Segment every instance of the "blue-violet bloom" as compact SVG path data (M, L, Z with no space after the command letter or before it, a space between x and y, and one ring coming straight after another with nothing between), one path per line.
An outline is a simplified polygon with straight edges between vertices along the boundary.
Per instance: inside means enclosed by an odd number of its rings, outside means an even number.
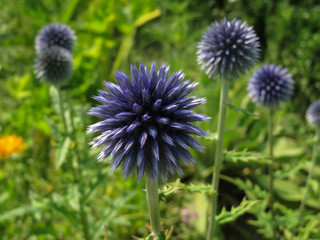
M54 46L59 46L66 49L67 50L72 51L74 42L76 39L75 33L68 25L52 23L43 27L39 32L36 38L36 42L35 46L37 54L40 54L42 50Z
M313 102L308 108L306 114L306 118L309 123L315 126L320 126L320 100Z
M69 78L73 74L72 65L72 57L71 53L67 50L63 48L57 46L53 46L42 51L35 60L35 73L37 74L37 78L52 83L58 84L63 82Z
M125 178L136 171L140 182L144 172L153 180L161 179L165 182L169 174L182 174L181 162L187 165L194 163L194 159L188 149L189 147L202 150L203 146L189 134L204 136L209 135L199 128L190 124L192 122L209 120L209 118L203 115L194 113L191 109L205 102L205 98L186 97L194 88L197 84L184 79L184 74L180 71L169 76L169 67L163 64L158 72L154 63L149 73L147 67L140 63L138 72L137 66L131 66L131 79L122 72L115 73L117 84L105 82L108 92L100 90L100 95L93 98L103 104L90 109L89 114L102 118L102 121L89 126L88 133L101 132L90 144L94 148L103 146L98 158L100 162L111 155L112 171L120 167Z
M224 79L237 78L256 63L259 57L259 49L260 45L257 37L252 27L249 27L246 22L242 22L235 17L232 21L228 21L225 19L219 22L217 21L212 24L212 27L208 27L208 31L204 33L201 40L198 45L197 58L198 62L205 71L208 76L210 77L214 75Z
M259 70L254 73L249 82L248 87L249 94L253 101L261 104L265 106L276 106L281 102L286 100L293 94L294 86L294 82L291 76L286 69L281 66L276 66L275 64L263 65Z

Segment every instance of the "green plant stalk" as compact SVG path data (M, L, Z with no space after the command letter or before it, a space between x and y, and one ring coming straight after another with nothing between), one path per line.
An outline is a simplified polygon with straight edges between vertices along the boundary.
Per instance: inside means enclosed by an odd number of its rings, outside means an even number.
M274 220L273 199L273 186L274 178L273 180L274 170L274 165L273 146L273 108L271 107L269 108L268 121L268 143L269 157L271 161L271 164L269 164L268 175L269 173L269 207L271 214L272 224ZM273 226L272 229L272 238L275 239L275 230Z
M85 192L80 188L79 179L80 177L81 179L82 173L80 167L80 156L76 134L75 126L73 118L73 110L72 105L70 102L69 98L67 98L67 102L69 106L71 117L70 115L71 126L71 130L73 137L74 142L75 140L75 147L74 145L75 153L75 157L76 161L73 163L73 167L75 170L76 175L75 176L77 182L79 187L79 191L81 194L81 198L79 198L80 214L81 221L83 228L84 235L86 240L90 240L91 239L90 234L88 220L87 215L85 211L84 206L82 199L82 194Z
M207 240L212 240L214 236L216 224L217 201L219 185L220 173L221 164L223 159L222 151L223 139L225 121L226 109L226 105L228 100L229 80L227 79L221 80L222 84L220 96L219 114L218 123L218 128L217 133L218 131L216 146L215 158L214 169L214 173L212 179L212 183L211 188L214 192L211 196L211 202L209 220L207 238Z
M79 167L80 163L80 157L76 139L76 135L75 131L73 118L72 113L72 108L70 103L68 99L68 102L70 110L71 117L70 115L71 123L71 131L73 139L76 142L75 147L76 163L72 163L72 171L75 183L78 185L79 191L81 195L83 192L79 187L79 179L81 179L81 172ZM82 197L80 197L79 200L80 214L80 218L83 230L83 234L84 234L86 240L90 240L91 239L89 230L89 226L86 213L83 206ZM61 117L63 122L65 132L68 136L69 132L67 125L65 115L65 110L62 102L62 98L61 89L57 87L60 112Z
M156 236L161 232L160 220L159 203L158 184L157 180L150 179L146 174L146 187L147 199L149 210L150 220L152 233L155 237Z
M67 126L65 115L65 111L62 101L61 90L59 86L56 86L56 87L58 94L59 107L60 113L63 123L65 134L68 134L69 132Z
M299 210L298 219L300 219L304 210L306 202L307 196L310 186L310 182L312 178L313 174L313 169L315 168L318 150L317 150L319 146L320 128L320 127L317 126L316 130L314 143L313 146L313 151L312 155L311 164L308 174L305 188L303 197L300 204Z

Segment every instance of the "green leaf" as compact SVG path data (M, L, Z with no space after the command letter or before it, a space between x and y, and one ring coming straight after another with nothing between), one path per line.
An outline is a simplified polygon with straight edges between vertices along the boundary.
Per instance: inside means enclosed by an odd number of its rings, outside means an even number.
M0 203L3 203L4 202L9 198L10 194L6 191L0 194Z
M267 164L271 164L272 162L268 157L260 153L254 152L249 152L246 150L244 150L240 152L233 150L231 151L225 151L224 154L224 159L225 161L237 164L241 163L248 164L252 163L257 164L261 164L265 165Z
M240 204L240 205L236 207L232 207L230 211L227 211L226 208L224 208L222 209L220 214L216 217L217 223L220 225L233 221L247 212L254 206L260 202L262 201L258 200L249 200L243 199Z
M64 162L67 156L69 149L71 145L71 139L68 137L66 137L58 154L58 156L56 164L56 169L59 169Z
M107 174L103 174L99 173L98 178L93 184L91 184L88 190L82 197L82 201L85 202L86 202L93 193L97 188L100 184L104 183L104 181L107 176Z
M169 196L181 190L182 190L195 193L210 194L214 193L213 189L212 191L211 189L211 185L209 184L197 184L199 185L193 184L187 184L181 183L179 177L175 182L166 184L163 188L159 190L160 198Z
M53 122L52 118L45 116L43 116L45 121L46 121L49 126L51 133L55 139L58 139L60 134L59 128L58 124L54 121Z
M52 197L52 198L48 205L49 205L49 207L58 213L59 213L71 222L72 224L77 225L79 224L79 220L77 212L75 212L65 199L61 197L61 196L57 194L53 194Z
M305 148L296 140L291 138L285 137L282 137L278 138L276 143L274 147L274 157L278 158L279 157L292 157L299 156L305 153Z
M69 4L65 11L64 10L64 14L62 18L63 20L61 21L66 23L70 21L74 13L79 2L79 0L72 0Z
M227 104L227 107L230 109L243 113L246 115L251 116L258 117L258 115L249 111L248 110L237 107L231 104Z
M161 14L161 10L158 8L141 16L135 21L135 26L138 27L139 27L152 20L160 16Z
M9 220L13 218L22 216L28 213L32 213L40 210L41 209L35 206L29 205L25 205L27 206L24 206L11 210L8 211L0 214L0 222L7 220Z
M50 84L49 92L51 99L52 105L56 113L60 116L61 116L61 114L59 104L59 95L58 90L55 86L51 85Z
M266 199L268 195L268 192L261 188L258 184L254 184L251 180L247 179L243 180L239 178L234 178L224 175L220 174L221 179L222 179L231 183L237 186L242 190L245 191L246 194L249 199Z
M183 189L188 191L191 192L198 192L204 194L213 194L214 192L215 191L211 190L211 185L209 184L201 184L197 185L193 184L188 184L190 185L185 185L184 184Z

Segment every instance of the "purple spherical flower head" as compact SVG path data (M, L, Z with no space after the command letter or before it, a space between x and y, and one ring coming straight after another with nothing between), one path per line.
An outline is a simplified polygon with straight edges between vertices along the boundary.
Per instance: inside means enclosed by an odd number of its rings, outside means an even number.
M309 123L315 126L320 126L320 100L313 102L308 108L306 114L306 118Z
M67 50L63 48L57 46L53 46L42 51L35 60L35 72L37 77L50 83L58 84L63 82L69 78L73 74L72 65L72 57L71 53Z
M249 27L246 22L242 22L235 18L231 22L225 19L219 22L217 21L212 24L212 27L208 27L208 31L204 33L201 40L198 45L198 62L205 71L208 76L210 77L214 75L225 79L236 78L250 68L257 62L259 55L259 44L258 39L252 27Z
M273 106L277 105L281 102L286 100L293 94L294 86L294 82L291 77L286 68L284 68L281 66L276 66L275 64L266 65L262 66L259 70L254 73L249 82L248 88L249 94L253 101L261 104L267 106Z
M70 51L72 51L73 47L73 44L76 38L75 35L74 31L68 26L63 24L58 24L52 23L43 27L39 32L36 38L36 42L35 46L37 54L40 54L42 50L54 46L59 46L66 49Z
M90 144L93 148L103 146L98 158L100 162L111 155L112 171L120 167L125 178L136 170L139 182L145 172L153 180L160 178L165 181L169 174L182 174L181 162L185 164L192 164L194 160L188 149L189 147L202 150L202 145L189 134L204 136L209 134L199 128L190 124L191 122L208 120L209 118L203 115L194 113L191 109L205 102L205 100L187 96L197 84L184 79L184 74L180 71L169 76L169 67L163 64L157 73L155 64L152 64L150 72L141 62L139 72L135 66L131 66L131 79L122 72L115 73L117 85L109 82L105 82L108 92L100 90L100 95L93 98L103 104L90 109L89 114L102 118L103 120L88 127L88 133L101 132Z

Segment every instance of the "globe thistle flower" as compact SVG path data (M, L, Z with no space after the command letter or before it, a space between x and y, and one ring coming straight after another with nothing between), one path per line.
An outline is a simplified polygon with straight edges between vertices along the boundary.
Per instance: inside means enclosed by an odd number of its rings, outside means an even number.
M320 126L320 100L313 102L308 108L306 114L306 118L308 122L309 123L315 126Z
M281 66L276 66L275 64L266 65L262 66L259 70L254 73L249 82L248 88L249 94L254 102L257 102L263 105L268 106L273 106L278 105L281 101L285 101L287 99L293 94L294 86L294 82L291 77L286 68L284 68Z
M35 46L37 54L40 54L44 49L49 48L53 46L59 46L70 51L72 51L73 47L73 44L76 38L75 35L74 31L68 26L63 24L58 24L52 23L43 27L39 32L36 38L36 42Z
M118 85L108 82L104 82L109 92L99 91L100 95L93 98L103 104L90 109L89 114L102 118L102 121L89 126L88 133L101 132L90 144L93 148L104 146L98 157L100 162L110 156L112 165L111 172L120 167L125 178L136 170L139 182L145 172L150 179L156 180L160 178L165 181L168 175L176 173L182 174L181 163L192 164L194 160L187 147L203 150L202 145L189 134L204 136L208 134L199 128L190 124L191 122L208 120L206 116L194 113L191 109L205 102L205 99L199 99L195 97L185 97L198 85L187 80L183 82L184 74L180 71L169 76L169 67L163 64L158 72L154 63L149 73L147 67L140 63L139 72L136 66L131 66L131 79L122 72L114 73Z
M73 72L72 67L72 57L71 53L67 50L63 48L56 46L44 49L38 56L35 61L35 70L37 77L50 83L60 83L66 80L71 76Z
M210 78L212 75L219 76L225 79L236 78L241 74L243 74L247 69L251 68L258 59L259 55L259 44L258 39L252 27L249 27L246 22L242 22L235 18L230 22L225 19L219 22L217 21L212 24L212 27L208 27L208 31L204 33L201 40L198 45L197 58L198 62Z

